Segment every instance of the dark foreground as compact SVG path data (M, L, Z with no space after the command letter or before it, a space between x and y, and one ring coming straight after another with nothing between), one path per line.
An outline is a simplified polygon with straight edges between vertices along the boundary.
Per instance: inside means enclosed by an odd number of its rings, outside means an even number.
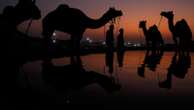
M119 106L121 105L129 107L142 105L146 106L157 105L161 106L164 105L169 105L177 107L180 106L191 106L194 102L194 87L193 89L194 81L194 55L192 52L190 55L190 64L187 68L181 69L175 68L183 72L177 72L180 74L172 73L169 79L169 68L172 68L172 62L174 54L173 52L165 52L156 65L151 65L147 63L145 69L144 74L139 74L138 69L144 63L146 56L144 51L131 51L125 53L123 65L122 69L118 67L116 53L115 55L113 64L114 70L112 74L108 74L108 67L105 66L105 54L97 54L87 55L82 57L83 63L83 68L78 65L70 65L69 58L68 57L60 58L56 58L51 61L53 62L43 62L42 60L38 60L26 63L21 67L19 75L15 87L8 87L4 96L6 96L0 99L7 104L16 104L20 106L25 105L44 105L48 106L57 105L63 105L64 107L74 105L89 105L87 104L101 105L109 107ZM153 66L155 69L153 72Z

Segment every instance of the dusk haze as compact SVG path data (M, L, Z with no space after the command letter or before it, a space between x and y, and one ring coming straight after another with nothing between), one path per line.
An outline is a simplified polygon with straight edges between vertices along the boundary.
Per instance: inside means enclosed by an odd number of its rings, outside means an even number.
M194 95L194 0L0 0L0 19L1 61L0 78L1 84L0 88L1 92L0 97L0 101L2 105L11 105L5 107L15 107L13 105L32 110L36 110L42 106L49 107L57 107L62 106L65 110L69 107L79 107L78 110L83 106L92 110L102 106L102 110L116 109L121 110L124 108L131 110L141 108L145 110L152 108L157 109L163 107L167 110L169 106L175 109L180 107L186 110L190 107L193 107Z
M117 26L118 28L121 27L125 29L125 36L128 41L137 42L142 42L143 44L143 39L141 36L142 32L138 30L138 24L140 20L147 20L148 24L148 26L150 26L154 24L158 25L161 15L160 17L160 12L163 11L174 11L175 17L174 23L175 22L183 18L185 18L193 31L194 31L194 16L193 12L194 8L194 4L193 0L37 0L37 4L42 12L42 18L51 11L55 9L60 4L66 4L73 8L77 8L82 10L85 14L92 18L97 19L101 17L105 11L106 11L111 7L115 7L116 9L120 9L123 11L123 15L120 20L120 22ZM89 29L85 32L84 37L92 37L90 38L98 41L99 40L105 40L104 29L104 27L103 27L99 29ZM168 28L167 21L168 20L164 19L161 22L159 29L164 37L164 41L172 43L171 34ZM32 36L41 36L41 20L37 21L34 21L30 30L30 33L32 33ZM12 5L18 2L16 1L18 0L1 0L0 3L0 11L2 11L5 6L8 5ZM27 26L27 23L23 23L25 24L21 26L21 30L25 30ZM60 33L59 35L63 40L63 34ZM107 23L106 27L107 29L108 25ZM116 31L115 34L117 34Z

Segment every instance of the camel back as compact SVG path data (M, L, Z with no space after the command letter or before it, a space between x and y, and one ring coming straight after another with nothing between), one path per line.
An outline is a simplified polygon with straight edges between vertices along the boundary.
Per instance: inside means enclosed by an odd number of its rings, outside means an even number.
M175 33L176 31L178 35L186 35L183 37L187 37L192 38L192 33L190 28L187 22L185 21L187 20L182 19L182 20L177 22L175 26L176 28L175 29Z
M162 36L160 32L157 27L158 26L153 25L155 26L150 27L148 31L150 39L151 39L155 41L161 41L162 40Z

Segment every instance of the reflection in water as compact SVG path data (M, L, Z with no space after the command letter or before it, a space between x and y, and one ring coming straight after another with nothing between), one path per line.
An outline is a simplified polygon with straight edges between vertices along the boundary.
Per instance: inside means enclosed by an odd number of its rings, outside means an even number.
M188 70L191 66L191 58L190 54L185 55L183 54L179 55L181 54L177 54L177 52L175 52L174 57L173 55L171 63L168 69L167 78L165 81L159 83L159 87L163 88L167 88L170 89L172 84L172 75L176 76L175 77L183 79L188 72Z
M124 49L118 49L117 52L117 59L118 65L119 67L123 67L123 63L124 59L125 51Z
M146 56L146 53L142 51L129 51L125 53L125 57L124 57L122 70L116 71L116 63L113 64L115 68L113 74L104 74L104 70L105 58L104 54L95 54L84 56L82 56L83 64L81 68L80 65L69 65L70 61L68 57L57 59L52 60L52 63L48 61L42 62L41 61L29 63L24 66L22 70L28 78L23 81L25 85L27 79L29 83L30 87L37 93L42 92L50 95L47 97L53 96L53 97L57 96L57 101L63 101L64 97L68 99L72 104L79 103L99 103L106 104L108 103L115 104L118 102L132 102L136 103L140 102L145 103L143 101L150 102L146 100L153 99L158 99L154 96L158 96L168 101L168 99L179 99L186 98L193 96L194 88L193 89L194 79L194 67L193 63L194 53L189 54L192 56L179 56L171 52L167 52L163 55L159 65L155 66L157 67L156 71L152 71L145 63L145 71L146 79L142 78L137 75L137 69L139 65L139 56L144 57ZM170 91L165 91L161 88L158 87L158 83L157 74L154 73L159 73L161 86L163 82L173 82L173 88L170 89ZM193 66L188 70L188 74L181 72L186 70L186 68L190 66L188 65ZM177 70L169 69L172 72L168 72L167 69L171 64L171 68L178 68ZM183 81L178 79L186 75ZM170 57L175 56L176 60ZM177 100L180 101L185 102L185 100ZM176 61L176 64L171 63ZM151 52L147 55L150 56ZM137 98L136 102L133 101ZM172 66L173 64L178 66ZM119 78L119 84L117 82ZM157 100L153 100L154 102Z
M108 72L112 78L113 79L115 80L115 84L116 82L119 86L120 85L119 82L118 73L117 73L118 71L118 66L119 68L120 69L122 69L123 65L125 51L124 47L122 48L117 48L117 53L116 51L117 55L117 61L118 65L116 64L115 72L114 69L115 66L114 65L114 49L112 47L108 47L106 51L105 60L105 62L106 66L104 71L106 74L106 67L108 67Z
M109 70L107 71L111 74L112 74L114 69L114 50L112 49L107 49L105 57L106 66L107 66Z
M43 78L46 83L46 84L50 85L60 91L65 91L73 89L80 89L88 85L95 83L99 84L102 87L107 91L110 92L112 92L120 89L120 85L119 87L112 78L101 74L94 71L86 71L82 66L78 64L61 66L54 66L50 60L46 60L48 61L43 61L42 65L43 71Z
M141 77L145 77L144 72L145 74L145 67L149 68L151 71L156 71L157 65L161 63L160 62L164 53L163 51L157 52L159 53L155 52L151 52L151 55L149 51L146 51L144 59L143 64L140 65L140 67L138 67L138 75Z

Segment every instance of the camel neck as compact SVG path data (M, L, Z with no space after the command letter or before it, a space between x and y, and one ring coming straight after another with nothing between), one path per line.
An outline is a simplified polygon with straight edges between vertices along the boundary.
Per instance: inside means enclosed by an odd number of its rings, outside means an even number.
M147 37L148 33L148 31L145 25L144 27L142 27L144 35Z
M174 26L174 17L173 17L169 19L168 20L168 25L169 29L173 34Z
M99 28L103 26L111 20L111 18L109 18L105 13L101 18L97 19L94 19L88 18L87 24L88 28L90 28L94 29Z

